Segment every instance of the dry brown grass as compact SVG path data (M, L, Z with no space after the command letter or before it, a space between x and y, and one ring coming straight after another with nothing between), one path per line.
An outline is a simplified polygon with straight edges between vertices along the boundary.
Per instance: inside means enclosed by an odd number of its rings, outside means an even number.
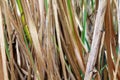
M85 0L0 0L0 64L1 62L0 69L0 79L3 80L89 80L93 79L94 80L120 80L120 67L119 63L120 59L119 53L120 53L120 15L120 7L119 0L93 0L89 1Z

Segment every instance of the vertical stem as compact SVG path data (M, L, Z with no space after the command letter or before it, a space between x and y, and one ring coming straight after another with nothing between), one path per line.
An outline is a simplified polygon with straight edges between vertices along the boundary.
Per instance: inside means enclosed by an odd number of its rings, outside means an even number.
M1 63L3 70L2 69L3 73L4 80L8 80L8 75L7 71L6 58L5 50L5 46L4 41L5 43L4 38L3 25L2 21L2 17L1 4L0 7L0 55L2 56L0 56L2 59L2 65ZM2 78L1 80L3 80Z
M118 8L117 12L118 16L118 53L120 53L120 0L118 0Z

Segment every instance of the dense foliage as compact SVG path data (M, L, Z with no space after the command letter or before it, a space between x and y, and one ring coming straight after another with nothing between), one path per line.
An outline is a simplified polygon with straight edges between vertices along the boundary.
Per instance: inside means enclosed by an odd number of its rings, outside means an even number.
M0 0L0 64L1 62L0 69L0 79L3 80L120 80L120 67L119 63L120 59L120 6L120 0Z

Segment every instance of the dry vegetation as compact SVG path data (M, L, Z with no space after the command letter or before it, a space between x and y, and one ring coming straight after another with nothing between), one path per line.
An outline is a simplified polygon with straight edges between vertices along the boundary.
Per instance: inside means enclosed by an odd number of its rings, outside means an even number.
M120 80L120 63L119 65L120 57L120 0L0 0L0 64L1 62L0 69L0 80Z

